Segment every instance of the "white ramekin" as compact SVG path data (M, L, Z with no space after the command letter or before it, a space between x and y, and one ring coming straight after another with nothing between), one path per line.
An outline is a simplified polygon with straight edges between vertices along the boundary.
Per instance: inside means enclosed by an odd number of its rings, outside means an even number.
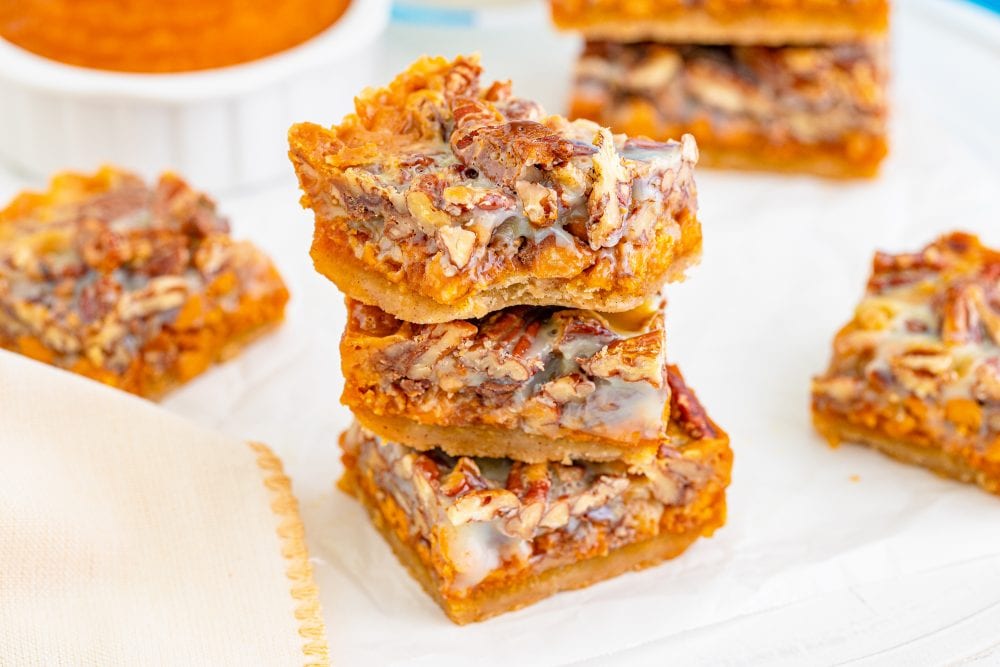
M69 66L30 53L0 39L0 158L28 174L46 175L66 169L91 170L107 162L150 176L166 169L176 170L202 189L231 190L268 182L288 170L286 133L290 123L307 119L333 123L351 108L354 94L373 81L377 54L372 45L389 20L389 0L353 0L344 15L326 31L290 50L246 64L200 72L176 74L138 74L110 72Z

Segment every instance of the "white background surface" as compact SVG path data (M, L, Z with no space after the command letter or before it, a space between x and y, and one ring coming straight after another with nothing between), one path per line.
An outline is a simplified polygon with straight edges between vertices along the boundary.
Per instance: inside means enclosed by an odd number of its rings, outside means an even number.
M218 195L239 236L252 238L274 256L294 293L286 324L279 333L169 397L164 407L237 437L267 441L282 457L301 501L336 665L473 665L634 664L830 664L855 661L865 664L999 663L1000 654L1000 499L852 446L831 450L811 431L808 414L809 379L825 367L833 332L849 317L864 285L873 249L914 250L949 228L967 229L1000 246L1000 20L948 0L900 0L895 23L895 105L892 153L878 182L853 184L703 171L699 177L705 258L686 283L669 288L669 350L718 422L730 432L736 456L728 525L673 562L581 591L563 594L523 611L465 628L453 627L396 562L357 505L331 487L340 470L335 439L350 417L337 401L342 384L336 347L343 323L342 299L334 287L313 272L307 255L312 217L299 208L291 167L282 183L250 193ZM514 78L516 92L541 99L553 111L563 108L576 39L551 33L541 13L538 26L524 30L450 31L393 27L383 38L383 81L423 52L449 54L480 49L490 76ZM0 170L0 199L4 200L29 182Z

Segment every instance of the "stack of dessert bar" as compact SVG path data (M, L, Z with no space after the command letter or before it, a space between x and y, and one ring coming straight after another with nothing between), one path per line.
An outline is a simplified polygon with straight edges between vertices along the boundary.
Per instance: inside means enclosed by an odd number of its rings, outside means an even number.
M865 177L874 175L886 151L888 0L648 0L551 0L553 19L559 27L582 32L588 42L578 62L571 104L571 116L593 119L617 131L663 139L688 131L697 138L705 163L720 167L805 172L834 177Z
M342 398L357 419L341 438L345 473L341 486L357 496L402 562L456 623L471 622L527 605L563 589L576 588L678 555L692 542L723 524L731 458L727 437L709 418L675 366L667 365L660 288L699 258L701 241L692 171L698 154L692 138L661 143L618 136L593 122L546 115L536 103L512 96L510 83L481 84L477 58L423 58L385 88L368 90L356 100L356 111L332 129L301 123L290 130L290 155L316 226L311 254L317 268L347 295L347 326L340 346L346 387Z

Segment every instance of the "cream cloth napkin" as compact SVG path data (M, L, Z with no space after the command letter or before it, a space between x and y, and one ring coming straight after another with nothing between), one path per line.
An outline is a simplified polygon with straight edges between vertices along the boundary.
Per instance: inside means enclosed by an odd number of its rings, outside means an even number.
M328 663L325 633L296 502L279 460L265 446L235 442L176 418L153 404L0 350L0 665L81 665L295 665Z

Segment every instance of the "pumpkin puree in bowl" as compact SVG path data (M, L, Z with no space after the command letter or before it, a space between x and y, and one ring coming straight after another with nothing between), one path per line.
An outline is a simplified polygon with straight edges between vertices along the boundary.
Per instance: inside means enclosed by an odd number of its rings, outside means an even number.
M86 0L21 0L17 2L0 2L0 37L35 54L68 64L113 71L151 73L183 72L216 68L248 62L289 49L320 33L341 17L351 0Z

